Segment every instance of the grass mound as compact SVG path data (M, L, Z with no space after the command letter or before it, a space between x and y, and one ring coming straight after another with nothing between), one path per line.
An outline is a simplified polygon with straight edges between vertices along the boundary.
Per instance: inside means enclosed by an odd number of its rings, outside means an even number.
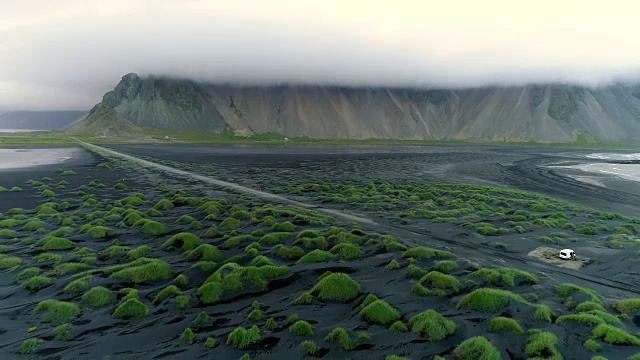
M400 312L396 309L386 302L378 299L365 306L360 312L359 315L363 317L367 322L376 324L385 325L392 323L400 319Z
M162 224L158 222L150 220L147 220L142 227L142 230L145 235L150 236L158 236L166 234L168 232L165 226Z
M0 231L0 239L13 239L18 237L19 235L19 233L17 231L8 229L3 229L1 230Z
M297 262L298 264L309 263L321 263L326 262L332 259L334 255L329 252L319 249L315 249L306 254L300 258Z
M358 296L360 292L361 286L345 273L330 273L320 279L316 285L311 289L310 293L314 295L319 299L323 301L330 301L349 302Z
M219 263L224 261L224 257L221 251L217 247L210 244L201 244L194 249L185 253L186 256L189 261L194 261L198 260L216 262L214 263Z
M49 299L36 304L35 311L42 314L42 320L53 325L59 325L71 321L80 315L81 311L77 305L73 303Z
M414 287L413 292L419 295L425 295L448 296L458 293L460 289L460 283L454 276L435 271L431 271L422 277ZM434 289L425 288L426 285Z
M419 260L427 260L435 258L440 258L453 257L452 253L448 251L439 250L421 246L406 250L402 255L403 258L413 258Z
M601 324L592 330L592 338L601 338L607 343L617 345L640 345L640 340L638 337L634 336L619 328L604 324Z
M454 333L457 327L453 321L446 319L436 311L432 310L428 310L413 316L409 320L409 324L412 332L420 334L428 341L436 341L444 339Z
M36 338L31 338L26 340L25 340L21 343L20 350L19 350L22 355L32 354L36 353L44 342L42 339Z
M112 231L112 229L108 227L102 226L92 226L87 232L93 239L97 239L104 238L110 235Z
M91 280L94 278L90 275L88 275L72 281L68 284L67 284L63 290L64 294L79 294L89 289Z
M494 312L508 305L508 303L512 300L522 303L527 303L521 296L506 290L483 288L479 288L470 293L460 300L457 305L458 308L465 307L469 309L484 312Z
M621 313L627 314L630 313L640 312L640 298L636 298L632 299L628 299L616 302L612 306L615 310Z
M74 243L68 239L56 237L51 237L46 240L42 246L42 249L47 251L50 250L66 250L72 248L74 245Z
M432 268L432 270L447 274L449 274L457 269L458 265L455 261L445 260L444 260L437 262Z
M182 292L174 285L169 285L160 291L154 298L152 302L157 304L157 303L161 302L167 298L171 296L178 296L182 294Z
M504 334L523 334L524 332L522 328L519 323L515 319L503 317L495 317L489 322L488 330L493 333Z
M349 335L344 328L339 327L334 329L325 337L325 341L329 342L336 341L341 348L348 351L353 349L355 347Z
M277 245L282 243L283 241L291 236L291 233L287 232L272 232L274 233L269 233L264 235L260 238L259 243L267 245Z
M241 327L234 329L228 336L226 342L227 346L233 347L239 349L246 349L257 343L261 340L261 336L260 329L255 325L248 329Z
M111 304L113 298L111 290L101 286L97 286L92 288L83 295L80 301L82 304L90 308L95 309Z
M219 227L226 230L235 230L240 228L241 226L241 221L237 219L233 218L229 217L231 218L227 218L220 223Z
M538 283L538 278L528 272L516 269L502 267L504 268L488 269L481 269L476 271L471 274L472 277L480 278L487 283L503 286L512 287L519 283L535 284Z
M454 351L454 355L456 359L473 360L501 360L500 352L489 340L482 336L476 336L463 341Z
M564 283L555 288L555 292L560 295L566 297L570 296L573 292L579 292L584 294L590 296L591 301L601 304L603 303L598 294L593 290L576 285L568 283Z
M201 245L202 243L199 237L191 233L185 232L181 232L171 237L163 243L163 248L170 250L174 248L180 247L183 252L192 250Z
M166 280L170 279L172 274L172 269L170 265L163 260L155 259L151 259L146 263L136 266L126 267L111 274L111 278L115 279L124 280L129 282L138 283ZM137 260L145 260L145 258Z
M401 321L399 320L397 321L396 321L390 325L389 330L390 331L394 333L407 332L408 330L407 326Z
M331 248L329 252L335 255L344 260L350 260L358 258L362 256L363 252L361 248L356 245L349 243L340 243Z
M16 268L21 265L22 261L22 259L18 257L13 256L9 256L0 254L0 270L11 270Z
M20 285L24 288L31 291L37 291L43 288L52 284L52 279L48 277L37 275L39 276L34 276L28 279Z
M169 210L174 208L174 204L170 200L164 199L163 199L159 201L152 207L155 209L159 211L164 211Z
M301 336L313 336L314 332L313 331L313 327L306 321L302 320L298 320L298 321L291 325L288 330L294 335Z
M123 319L139 318L147 316L149 314L149 310L145 304L135 298L129 298L118 306L113 313L112 316L116 318Z
M530 330L529 335L525 349L525 354L532 357L547 359L563 359L556 347L558 343L558 339L554 333L537 330Z
M289 268L285 266L273 266L267 265L258 267L252 266L244 267L235 263L229 262L221 267L212 274L197 291L203 304L212 304L218 302L225 293L233 293L242 290L244 286L249 284L260 290L266 290L269 279L276 278L284 275L289 272Z

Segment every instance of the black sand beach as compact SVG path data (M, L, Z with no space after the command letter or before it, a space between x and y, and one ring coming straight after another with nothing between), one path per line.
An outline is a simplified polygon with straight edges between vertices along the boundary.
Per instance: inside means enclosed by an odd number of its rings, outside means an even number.
M4 236L2 254L22 259L21 265L0 272L0 358L32 357L49 359L84 358L239 358L248 353L251 359L309 358L301 343L311 339L318 347L312 357L365 359L398 355L411 359L460 358L457 346L473 336L484 336L498 349L502 359L531 357L526 345L535 336L525 331L533 329L555 334L558 343L538 355L546 358L556 351L566 359L590 359L594 354L620 360L640 352L637 345L612 344L594 336L602 350L593 353L584 345L598 324L560 321L561 316L580 313L578 303L621 319L614 327L638 335L640 319L637 309L623 314L611 306L620 300L640 297L638 249L612 246L609 238L617 226L628 224L640 213L640 190L634 182L609 179L603 188L573 179L576 170L556 169L550 164L583 162L586 151L487 147L257 147L170 145L113 145L112 149L158 162L321 206L356 214L377 221L378 226L366 226L206 186L194 180L172 176L82 151L80 156L60 165L0 171L1 187L21 186L22 191L0 193L0 220L14 218L20 223L6 229L16 231L18 236ZM594 261L578 270L563 268L526 254L541 246L559 247L536 240L559 232L554 228L534 227L528 232L486 236L456 222L436 222L432 219L401 218L408 208L366 209L357 202L338 203L320 200L327 190L291 193L291 187L317 183L324 185L350 184L362 188L377 181L379 185L403 187L432 182L453 182L529 191L560 199L550 206L571 207L574 223L595 222L604 229L591 236L563 229L570 237L565 244ZM327 300L311 290L326 271L347 274L361 289L346 301ZM369 293L396 308L409 331L389 331L389 323L368 322L359 314ZM80 304L80 313L68 320L72 329L66 338L58 336L57 324L44 321L43 312L34 310L41 301L50 299ZM413 317L432 308L457 327L441 339L413 330ZM490 312L460 304L468 295L485 288L502 290L520 295ZM170 267L170 273L139 281L115 276L114 264L134 268L147 262L157 259ZM459 284L445 294L434 292L417 294L416 286L429 271L451 276ZM113 314L127 299L125 288L135 288L148 313L140 318L118 319ZM193 243L217 246L223 259L199 257L183 241L167 247L168 239L186 232L198 237ZM222 281L240 271L243 285L226 287L223 295L209 303L206 285L222 266ZM283 257L278 243L291 250L297 245L306 252L331 250L332 257L322 261L296 264L296 257ZM225 343L234 328L258 326L260 339L241 349ZM267 264L288 269L258 285L246 279L247 269ZM515 282L482 279L477 271L498 268L519 269L536 278L514 275ZM526 333L508 334L488 330L492 317L515 318ZM96 286L107 289L111 299L95 309L83 301L84 294ZM25 269L34 267L51 282L39 289L25 289ZM352 339L348 350L325 338L336 327L344 328ZM62 227L68 230L53 237L68 238L73 244L63 249L44 250L51 234ZM294 335L289 328L294 314L311 325L314 335ZM425 246L442 252L423 258L408 254L401 244ZM44 340L33 355L20 355L21 344L30 337ZM323 236L328 245L303 244L301 233L307 229ZM145 235L144 225L150 220L166 225L161 234ZM70 282L90 276L90 286L75 293L67 288ZM597 293L574 290L564 293L559 286L568 282ZM344 257L334 247L346 243L357 255ZM61 260L36 262L43 252L61 255ZM38 218L44 222L37 231L25 229L27 222ZM48 202L55 211L45 217L36 207ZM133 212L143 220L139 225L122 223ZM129 252L146 244L150 249L138 259ZM89 234L90 227L108 227L105 234ZM156 296L169 285L175 285L163 300ZM262 238L269 233L284 233L281 239ZM552 315L539 315L540 305L547 306ZM202 311L208 318L200 324L193 323ZM239 225L225 228L230 218L239 220ZM396 271L387 268L393 259L400 265ZM189 327L196 337L180 336ZM445 270L443 261L454 262L454 268ZM52 197L42 196L48 187L55 193ZM11 208L25 208L21 218ZM544 220L546 211L529 219ZM499 219L491 218L496 227L505 226ZM274 328L265 324L270 317L276 321ZM63 177L57 168L75 173ZM214 226L217 234L205 234ZM531 197L540 203L548 198ZM308 292L312 298L299 301ZM175 280L181 274L189 280Z

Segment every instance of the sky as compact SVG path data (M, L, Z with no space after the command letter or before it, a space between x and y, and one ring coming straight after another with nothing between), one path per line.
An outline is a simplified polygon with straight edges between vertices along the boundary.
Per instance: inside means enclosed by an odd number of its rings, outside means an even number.
M0 111L23 109L89 109L127 73L135 72L142 76L152 74L188 78L215 83L264 84L284 83L361 86L468 87L491 85L518 85L534 82L559 82L598 86L614 81L640 79L640 49L638 45L640 2L625 0L594 1L552 0L523 1L397 0L227 0L223 1L167 0L24 0L0 2Z

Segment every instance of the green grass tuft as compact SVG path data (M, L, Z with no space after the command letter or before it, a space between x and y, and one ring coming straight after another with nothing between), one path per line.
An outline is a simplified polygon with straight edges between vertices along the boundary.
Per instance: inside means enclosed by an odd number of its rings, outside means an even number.
M615 310L623 314L634 313L640 312L640 298L634 298L632 299L628 299L616 302L612 306Z
M127 257L131 260L136 260L140 258L144 257L148 255L151 249L148 245L141 245L137 247L132 249L127 252Z
M601 324L592 330L592 338L601 338L607 343L617 345L640 345L640 340L638 337L634 336L619 328L605 324Z
M202 244L194 249L185 253L186 256L189 261L195 261L199 260L220 263L224 261L224 257L221 251L217 247L210 244Z
M257 343L261 340L261 336L260 329L255 325L248 329L241 327L235 329L228 335L226 343L228 346L239 349L246 349Z
M145 304L135 298L129 298L129 299L121 303L115 310L112 315L113 317L121 319L141 318L146 316L149 314L149 310Z
M0 254L0 270L11 270L15 269L21 265L22 261L22 259L18 257L13 256L9 256Z
M1 230L0 231L0 239L12 239L17 238L19 237L19 233L16 231L8 229L3 229Z
M111 304L113 300L112 292L108 289L101 286L99 286L91 289L84 294L79 302L84 305L90 308L95 309Z
M166 234L168 232L165 226L162 224L158 222L150 220L147 220L142 227L142 229L143 233L147 236L158 236Z
M322 277L315 286L311 289L310 293L314 295L322 301L332 301L347 302L356 298L359 294L361 289L360 285L349 277L349 275L342 273L331 273L326 276Z
M294 335L301 336L313 336L314 333L313 328L307 321L302 320L298 320L298 321L291 325L288 330Z
M25 355L32 354L36 353L44 342L42 339L36 338L31 338L26 340L25 340L21 343L20 350L20 354Z
M42 249L46 251L49 250L66 250L72 248L74 245L74 243L68 239L56 237L52 237L48 239L47 239L42 246Z
M511 318L503 317L495 317L489 322L488 330L493 333L504 334L523 334L524 332L517 320Z
M407 332L408 330L407 326L401 321L399 320L397 321L396 321L390 325L389 330L390 331L394 333Z
M276 320L272 317L268 319L267 320L265 324L265 329L269 330L270 331L274 331L278 326Z
M538 283L537 277L525 271L511 268L506 268L489 269L481 269L472 273L471 276L480 278L484 281L491 284L496 285L512 287L519 283L535 284Z
M90 283L94 277L88 275L72 281L68 284L67 284L63 290L64 294L79 294L84 292L90 288Z
M376 300L365 306L360 312L359 315L363 317L367 322L375 324L386 325L394 322L400 319L400 312L396 309L386 302L382 300Z
M111 278L136 283L150 282L154 281L167 280L171 278L172 272L171 266L163 260L156 259L153 259L142 265L127 267L121 270L119 270L111 274ZM144 259L143 258L137 261Z
M476 336L463 341L453 352L456 359L475 360L501 360L500 352L489 340L482 336Z
M291 247L293 248L288 248L285 246L281 244L280 244L275 247L279 250L276 254L277 257L287 260L298 260L305 255L305 251L301 248L297 246Z
M465 307L469 309L484 312L494 312L508 305L508 303L512 300L522 303L527 303L521 296L505 290L483 288L479 288L470 293L460 300L457 305L458 308Z
M583 344L583 345L588 351L592 352L596 352L601 350L602 348L602 346L596 341L592 339L587 339Z
M445 318L437 312L433 310L428 310L413 316L409 320L409 324L412 332L420 334L428 341L439 341L449 336L455 332L457 326L454 322Z
M104 226L93 226L86 232L94 239L99 239L104 238L110 235L112 231L112 229Z
M233 218L226 218L226 219L222 221L219 225L220 228L227 230L235 230L240 228L241 226L241 221L237 219Z
M215 348L217 345L217 341L212 337L207 337L205 342L205 346L211 349Z
M179 339L185 342L190 345L194 343L195 339L195 335L191 328L185 328L183 332L182 332Z
M529 356L547 359L562 359L561 355L557 349L558 339L554 333L537 330L530 330L529 335L525 349L525 353Z
M336 245L329 250L330 253L334 254L340 258L344 260L350 260L358 258L362 256L363 252L361 248L356 245L349 243L341 243Z
M339 327L334 329L325 337L325 341L329 342L336 341L340 347L344 350L350 351L354 348L353 344L349 335L343 328Z
M39 276L34 276L30 278L21 284L21 286L25 289L32 291L37 291L43 288L52 284L52 279L48 277L44 276L41 276L37 275Z
M428 260L434 258L453 257L452 253L448 251L438 250L422 246L419 246L405 251L402 255L403 258L412 258L420 260Z
M288 221L281 223L276 223L272 225L271 229L276 231L285 232L292 232L296 230L296 225Z
M54 337L56 340L65 341L71 340L73 338L72 334L73 330L73 326L70 324L63 324L54 328Z
M207 315L204 311L203 311L198 314L196 318L194 319L193 324L196 328L201 328L209 326L211 322L211 317Z
M163 199L159 201L152 207L155 209L160 211L164 211L169 210L174 208L174 204L169 200L165 199Z
M308 355L311 356L315 356L317 355L319 351L314 341L310 340L306 340L301 343L301 347L303 347Z
M447 274L449 274L457 269L458 265L455 261L445 260L444 260L437 262L432 268L432 270Z
M154 298L152 302L157 304L163 301L169 297L172 296L178 296L182 294L182 292L174 285L169 285L160 291Z
M42 318L43 322L51 323L53 325L59 325L71 321L80 315L81 311L77 305L73 303L49 299L36 304L35 311L42 314Z
M201 245L202 243L199 237L191 233L186 232L182 232L175 235L171 237L163 243L163 248L170 250L174 248L180 247L183 252L192 250Z
M297 262L297 264L310 263L321 263L329 261L333 258L333 254L329 252L319 249L315 249L300 258Z

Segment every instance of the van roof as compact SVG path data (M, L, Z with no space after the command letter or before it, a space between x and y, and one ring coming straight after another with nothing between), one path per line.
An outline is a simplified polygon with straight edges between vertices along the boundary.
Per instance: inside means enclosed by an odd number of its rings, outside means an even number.
M573 252L573 250L571 249L565 249L561 250L561 252Z

